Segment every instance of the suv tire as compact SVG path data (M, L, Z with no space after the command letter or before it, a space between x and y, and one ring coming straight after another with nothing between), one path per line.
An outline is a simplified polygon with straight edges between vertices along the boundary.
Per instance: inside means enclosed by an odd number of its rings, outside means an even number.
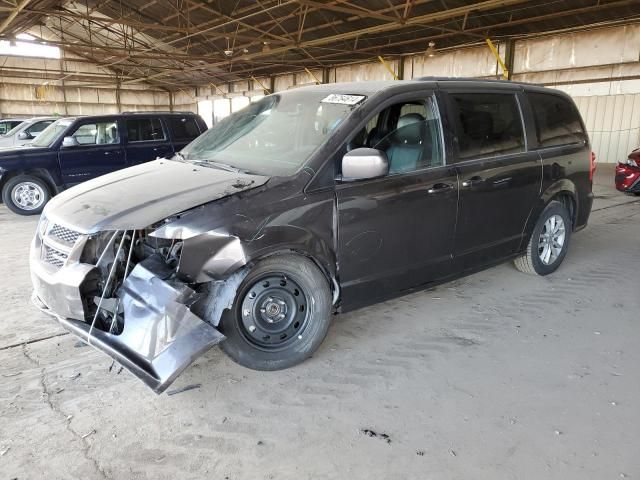
M220 329L227 338L219 347L236 363L255 370L281 370L300 363L311 356L325 338L331 321L332 297L326 277L310 259L297 255L279 255L264 259L255 265L239 286L232 309L223 314Z
M18 175L8 180L4 186L2 193L2 199L6 206L12 211L20 215L33 215L40 214L46 204L51 199L51 194L48 185L41 179L32 175Z
M516 268L522 272L530 274L543 276L554 272L561 264L568 250L572 229L572 222L567 208L560 201L551 201L544 209L535 226L524 254L514 260Z

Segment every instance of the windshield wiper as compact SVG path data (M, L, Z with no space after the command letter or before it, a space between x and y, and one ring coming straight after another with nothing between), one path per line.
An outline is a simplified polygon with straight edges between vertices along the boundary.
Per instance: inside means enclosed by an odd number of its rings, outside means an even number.
M226 164L217 162L210 160L190 160L191 162L200 166L215 168L230 172L236 173L251 174L250 171L231 166Z

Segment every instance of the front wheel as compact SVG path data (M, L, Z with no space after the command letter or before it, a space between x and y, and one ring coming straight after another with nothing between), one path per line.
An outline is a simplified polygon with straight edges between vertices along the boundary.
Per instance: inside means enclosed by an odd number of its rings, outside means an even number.
M544 276L553 272L560 266L567 252L572 230L572 223L567 209L560 201L551 201L539 217L524 254L514 260L516 268L525 273Z
M2 192L2 197L3 201L8 208L19 215L35 215L41 213L45 205L51 197L48 187L44 181L37 177L30 175L19 175L8 180L5 185Z
M221 349L234 361L246 367L257 370L279 370L298 364L312 355L325 338L330 323L332 303L329 283L317 266L309 259L296 255L282 255L267 258L259 262L248 274L238 289L232 309L224 314L220 327L227 339L221 345Z

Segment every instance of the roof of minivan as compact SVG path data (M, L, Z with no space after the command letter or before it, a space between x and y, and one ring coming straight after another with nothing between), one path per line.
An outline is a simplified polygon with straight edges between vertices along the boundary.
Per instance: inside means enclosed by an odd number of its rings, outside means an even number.
M527 83L502 80L450 77L424 77L411 80L366 81L358 82L331 83L301 87L301 89L317 91L318 92L371 95L384 90L395 88L402 89L411 86L422 86L429 85L435 88L446 85L451 86L484 86L491 89L520 90L525 88L530 89L541 89L546 88L539 85Z

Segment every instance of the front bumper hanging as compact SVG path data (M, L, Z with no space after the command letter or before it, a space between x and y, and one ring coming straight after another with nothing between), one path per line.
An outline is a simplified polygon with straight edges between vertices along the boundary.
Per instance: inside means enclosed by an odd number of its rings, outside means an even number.
M37 273L34 277L35 289L33 299L36 306L46 313L55 316L62 326L84 342L102 351L114 359L159 394L166 390L179 374L197 358L210 348L226 338L222 333L190 311L188 304L194 297L194 290L179 282L163 279L162 267L153 256L135 266L125 280L118 294L123 309L124 325L122 332L118 335L93 327L90 323L57 314L44 300L55 298L59 293L64 298L69 296L69 292L79 288L79 284L46 283Z

